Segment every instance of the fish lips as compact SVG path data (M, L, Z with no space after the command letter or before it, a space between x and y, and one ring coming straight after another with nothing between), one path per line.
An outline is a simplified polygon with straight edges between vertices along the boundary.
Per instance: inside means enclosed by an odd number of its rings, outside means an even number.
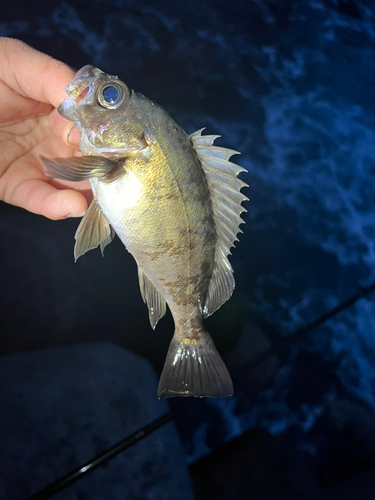
M60 115L69 120L76 121L79 119L77 110L80 105L92 104L94 99L94 86L98 79L102 79L105 74L97 68L90 65L86 65L78 71L66 88L67 95L69 96L69 99L65 99L58 108Z
M77 105L75 101L67 99L62 102L58 108L58 111L61 116L67 120L76 121L78 120L77 111Z

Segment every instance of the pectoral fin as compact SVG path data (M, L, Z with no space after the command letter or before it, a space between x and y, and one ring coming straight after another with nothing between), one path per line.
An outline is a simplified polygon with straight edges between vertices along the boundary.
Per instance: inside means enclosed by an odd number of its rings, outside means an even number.
M114 169L118 166L119 161L113 161L105 157L87 156L63 158L46 158L42 156L40 158L44 165L44 172L49 177L72 181L80 181L96 177L100 178L104 178Z
M86 213L77 229L75 236L76 242L74 252L75 262L81 256L90 250L94 249L100 245L101 250L103 255L105 246L106 246L111 242L114 237L115 233L102 212L100 208L94 199L90 205Z

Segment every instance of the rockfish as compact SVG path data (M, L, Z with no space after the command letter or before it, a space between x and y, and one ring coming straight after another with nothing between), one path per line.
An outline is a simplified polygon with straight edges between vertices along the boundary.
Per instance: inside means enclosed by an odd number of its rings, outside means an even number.
M158 388L158 396L230 396L233 392L233 385L229 374L209 335L202 326L202 319L212 314L231 296L235 285L232 268L227 258L240 230L242 207L241 203L247 199L240 191L246 184L236 176L246 170L227 160L237 151L214 146L215 135L202 135L202 129L188 136L164 109L142 95L131 90L115 76L108 75L89 64L78 71L66 89L69 97L62 102L58 110L63 117L74 122L79 129L82 157L43 159L47 176L74 181L89 179L93 193L93 199L75 234L75 259L99 245L102 252L117 234L138 265L139 282L142 297L148 308L152 329L164 315L168 304L175 322L175 332L169 348Z

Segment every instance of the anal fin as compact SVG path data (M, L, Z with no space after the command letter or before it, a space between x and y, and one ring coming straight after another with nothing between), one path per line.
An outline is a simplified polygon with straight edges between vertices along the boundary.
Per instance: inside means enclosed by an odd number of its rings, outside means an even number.
M147 304L149 312L149 318L151 326L154 329L161 318L165 315L166 311L166 303L164 299L161 294L157 291L155 287L144 272L139 266L138 268L138 272L140 289L143 301Z
M76 261L84 254L100 245L102 255L105 247L111 242L115 235L115 233L98 205L94 199L87 210L77 229L75 236L76 242L74 250L74 256Z

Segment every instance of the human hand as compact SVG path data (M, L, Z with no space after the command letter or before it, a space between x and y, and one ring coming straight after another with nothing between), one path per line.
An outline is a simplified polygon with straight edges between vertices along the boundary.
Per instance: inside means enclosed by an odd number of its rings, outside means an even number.
M65 97L65 89L74 75L74 71L66 65L48 56L33 49L18 40L0 37L0 200L26 209L34 213L43 215L51 219L82 216L88 206L83 193L89 194L90 190L88 181L74 183L50 179L43 173L40 155L47 157L67 157L80 154L77 139L67 138L73 123L68 122L59 115L56 109Z

